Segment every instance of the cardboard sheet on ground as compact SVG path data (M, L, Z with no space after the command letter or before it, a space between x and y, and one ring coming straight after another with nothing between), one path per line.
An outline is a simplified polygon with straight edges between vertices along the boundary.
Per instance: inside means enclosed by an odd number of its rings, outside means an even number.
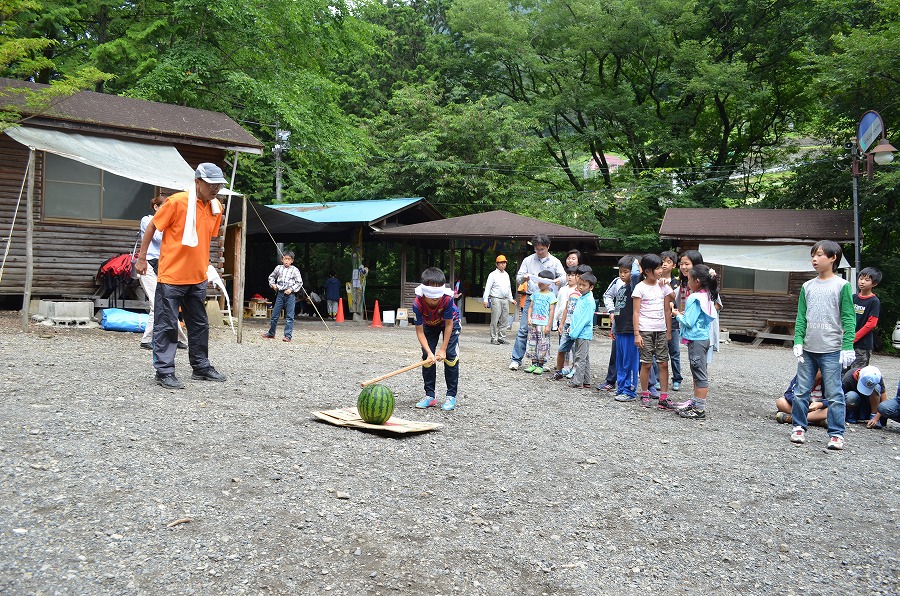
M393 416L382 425L372 424L363 421L360 416L356 407L349 407L345 408L311 412L313 416L329 423L339 426L385 431L403 434L408 433L424 432L441 428L442 424L437 423L413 421L403 419Z

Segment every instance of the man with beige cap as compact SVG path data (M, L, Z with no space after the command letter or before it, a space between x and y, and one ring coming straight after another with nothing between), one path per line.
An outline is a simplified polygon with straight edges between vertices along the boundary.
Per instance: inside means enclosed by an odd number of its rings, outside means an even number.
M484 307L491 309L491 320L490 324L491 344L503 344L507 343L505 339L509 314L509 305L514 302L509 274L506 272L507 258L501 254L496 257L496 269L488 275L483 296Z

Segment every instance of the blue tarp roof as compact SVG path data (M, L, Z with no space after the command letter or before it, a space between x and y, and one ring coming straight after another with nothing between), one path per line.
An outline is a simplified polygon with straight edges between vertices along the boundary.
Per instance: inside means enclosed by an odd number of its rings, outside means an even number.
M425 199L419 197L412 198L379 199L367 200L318 203L278 204L267 205L271 208L304 219L320 223L361 223L368 224L385 219Z

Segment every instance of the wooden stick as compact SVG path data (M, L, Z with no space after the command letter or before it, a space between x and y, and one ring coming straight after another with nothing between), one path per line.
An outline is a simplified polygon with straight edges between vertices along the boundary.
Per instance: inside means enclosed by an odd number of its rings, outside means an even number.
M386 374L360 383L361 387L373 384L393 376L415 369L425 364L428 360L421 360L415 363Z
M189 523L193 521L191 517L184 517L186 518L181 518L173 521L166 525L167 528L171 528L182 524Z

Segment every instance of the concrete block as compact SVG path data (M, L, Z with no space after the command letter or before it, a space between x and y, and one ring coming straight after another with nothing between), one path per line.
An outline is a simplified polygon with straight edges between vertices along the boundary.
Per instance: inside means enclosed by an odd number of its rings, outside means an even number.
M82 324L91 321L94 310L94 306L92 302L88 301L54 301L40 300L38 306L38 313L46 318L56 324Z

